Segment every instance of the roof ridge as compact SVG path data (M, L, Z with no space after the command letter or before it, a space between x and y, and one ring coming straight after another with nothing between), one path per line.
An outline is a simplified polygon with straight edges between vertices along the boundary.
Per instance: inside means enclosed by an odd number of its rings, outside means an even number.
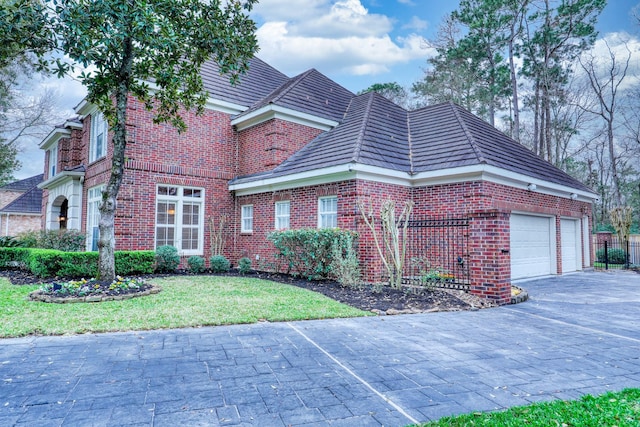
M297 76L291 78L286 82L279 88L274 90L274 92L278 91L283 86L285 86L276 96L269 101L269 103L274 103L282 99L286 95L301 82L310 74L316 69L312 68L302 73Z
M407 118L407 138L408 146L409 158L410 172L409 170L410 175L414 175L414 166L412 138L411 125L411 117L410 112L405 109L405 113Z
M468 128L465 121L462 118L458 109L457 105L451 101L449 101L449 105L452 109L456 118L460 124L476 156L480 163L487 164L487 160L483 157L482 150L478 146L472 134Z
M369 98L367 103L358 135L355 141L353 154L352 161L357 162L359 158L363 141L364 141L364 136L371 113L372 106L375 94L375 92L368 92Z

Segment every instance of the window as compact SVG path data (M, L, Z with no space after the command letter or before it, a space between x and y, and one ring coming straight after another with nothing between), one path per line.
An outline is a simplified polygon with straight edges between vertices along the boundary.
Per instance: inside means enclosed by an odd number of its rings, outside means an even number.
M253 231L253 205L245 205L241 207L241 232L249 233Z
M202 189L173 186L157 186L156 213L156 248L165 245L170 245L176 247L182 255L201 255L203 251L203 214L204 191Z
M102 198L102 191L104 190L104 186L98 186L88 190L87 201L87 224L86 228L87 236L87 251L97 251L98 249L97 245L99 237L99 231L98 227L100 218L99 205Z
M275 202L275 230L289 229L290 225L290 202L288 201Z
M90 148L89 161L92 162L106 156L106 151L108 131L108 125L102 113L96 112L92 114L91 121Z
M48 178L51 178L55 176L57 172L58 150L58 146L56 143L49 151L49 173Z
M319 198L318 213L318 228L337 228L337 196L332 196L330 197L323 197Z

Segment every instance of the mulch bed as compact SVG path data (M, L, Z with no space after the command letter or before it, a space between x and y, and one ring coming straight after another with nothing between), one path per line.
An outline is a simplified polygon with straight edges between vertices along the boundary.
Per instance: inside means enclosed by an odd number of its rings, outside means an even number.
M261 272L251 272L245 276L275 281L303 288L320 293L332 299L356 308L367 311L372 311L382 315L387 314L398 314L424 312L474 310L496 306L491 302L460 291L440 289L427 290L423 289L409 289L400 290L385 286L364 285L359 288L345 287L334 281L311 281L287 275ZM19 285L60 282L65 280L56 278L40 279L25 271L9 269L0 271L0 275L7 277L12 284ZM143 276L146 281L150 281L154 278L169 276L160 274ZM238 276L237 271L233 270L223 276ZM189 275L184 271L176 274Z

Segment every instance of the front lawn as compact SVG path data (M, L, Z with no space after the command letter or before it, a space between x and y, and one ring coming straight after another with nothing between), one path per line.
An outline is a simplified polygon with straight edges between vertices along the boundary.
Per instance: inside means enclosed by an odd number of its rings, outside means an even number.
M25 336L33 334L44 335L54 335L96 332L142 330L250 323L261 321L283 321L364 316L368 313L337 302L317 293L289 285L251 278L212 276L175 276L164 278L154 278L153 283L161 286L163 290L158 294L121 301L93 303L55 304L28 301L28 294L40 286L13 286L6 278L0 277L0 338Z
M527 406L516 407L500 412L475 413L452 417L445 417L433 422L419 425L421 427L469 427L473 426L492 427L515 427L519 426L536 427L547 427L551 426L566 427L590 426L597 427L615 426L620 427L636 427L640 425L640 389L634 388L615 393L611 392L595 397L589 395L583 396L580 400L570 401L555 401L538 403Z

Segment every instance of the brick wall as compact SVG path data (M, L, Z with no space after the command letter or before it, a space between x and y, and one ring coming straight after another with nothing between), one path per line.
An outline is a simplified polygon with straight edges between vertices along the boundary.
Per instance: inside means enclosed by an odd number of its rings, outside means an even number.
M0 213L0 236L15 236L23 232L28 231L40 230L41 224L41 219L40 215L28 215L8 214Z
M271 170L278 165L321 133L321 130L277 119L272 119L249 128L238 132L239 153L238 164L238 175L242 176Z
M0 209L2 209L21 195L23 194L22 192L14 191L13 191L4 190L0 191Z

